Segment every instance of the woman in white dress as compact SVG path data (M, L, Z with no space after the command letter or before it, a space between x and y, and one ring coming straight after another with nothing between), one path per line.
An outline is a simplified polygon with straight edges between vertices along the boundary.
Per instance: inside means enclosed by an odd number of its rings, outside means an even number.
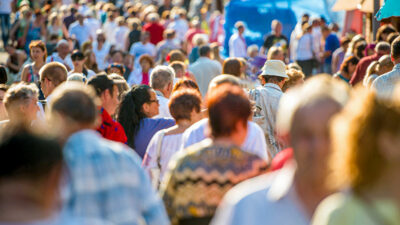
M173 155L179 150L182 143L182 135L185 130L193 124L201 119L201 95L196 89L184 89L173 93L169 103L169 109L172 116L176 120L176 125L170 128L162 130L156 133L151 140L147 148L143 163L144 168L148 171L154 184L156 188L162 180L167 168L168 163Z

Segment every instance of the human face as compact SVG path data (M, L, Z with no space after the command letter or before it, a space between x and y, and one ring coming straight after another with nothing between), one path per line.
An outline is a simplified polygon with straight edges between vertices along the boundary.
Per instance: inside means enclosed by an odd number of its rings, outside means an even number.
M35 62L39 60L43 60L44 58L44 52L41 48L37 47L33 47L30 52L32 60L35 61Z
M72 61L73 63L74 68L82 68L85 61L84 59L82 60L74 60Z
M348 66L349 75L352 75L353 74L355 70L357 65L355 64L349 63Z
M60 56L64 57L68 55L70 50L68 44L60 44L62 45L58 46L57 51Z
M149 60L142 60L142 62L140 64L142 68L142 70L147 72L150 68L151 65L150 64L148 61Z
M281 35L282 29L282 25L279 23L277 23L274 29L274 31L277 36Z
M293 118L290 134L290 141L293 148L295 158L297 162L299 174L310 179L315 181L323 179L326 174L327 165L327 160L330 150L329 123L333 115L339 112L340 108L337 103L336 103L331 100L322 100L312 105L299 109L295 114Z
M114 115L119 105L119 100L118 95L119 97L119 91L117 86L115 84L113 87L112 96L110 95L109 90L106 90L105 93L105 98L103 101L103 106L110 115Z
M143 104L143 112L144 112L146 116L150 118L155 116L159 114L159 102L157 98L156 94L152 89L149 94L150 94L150 100L147 102Z
M123 58L122 54L118 53L116 53L112 58L113 63L118 63L122 64L123 62Z

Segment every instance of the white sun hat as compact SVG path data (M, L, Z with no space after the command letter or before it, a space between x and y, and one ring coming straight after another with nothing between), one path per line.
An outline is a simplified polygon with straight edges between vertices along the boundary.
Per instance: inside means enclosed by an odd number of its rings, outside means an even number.
M287 74L286 73L286 67L284 63L280 60L269 60L267 61L266 61L262 69L262 71L261 75L284 77L285 78L289 78Z

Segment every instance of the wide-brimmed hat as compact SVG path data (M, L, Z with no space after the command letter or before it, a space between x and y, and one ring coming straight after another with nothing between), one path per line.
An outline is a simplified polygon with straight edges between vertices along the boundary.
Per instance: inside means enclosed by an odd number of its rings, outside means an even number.
M289 78L287 74L286 73L286 67L284 63L280 60L270 60L266 61L262 69L262 71L261 75L274 76Z

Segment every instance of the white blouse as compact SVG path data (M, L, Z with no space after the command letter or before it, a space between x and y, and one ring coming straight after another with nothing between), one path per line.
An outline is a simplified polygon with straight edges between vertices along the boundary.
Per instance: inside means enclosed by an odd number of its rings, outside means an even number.
M161 182L167 169L168 164L170 160L175 153L179 151L180 147L182 144L182 137L183 133L179 133L181 134L165 135L162 141L161 149L160 154L160 166L161 164L160 173L160 180ZM158 167L157 162L157 145L160 140L161 136L161 131L158 131L152 138L147 148L143 163L144 168L150 175L151 169Z

